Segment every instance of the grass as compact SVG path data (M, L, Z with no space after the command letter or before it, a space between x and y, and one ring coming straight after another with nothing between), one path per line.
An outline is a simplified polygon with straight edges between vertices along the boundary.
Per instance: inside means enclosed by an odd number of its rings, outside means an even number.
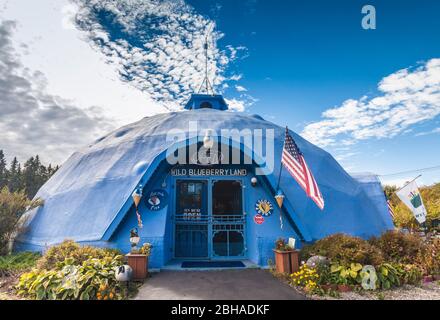
M39 254L30 252L20 252L22 253L13 254L5 256L0 256L0 277L5 277L17 273L23 272L35 266L37 260L41 257Z

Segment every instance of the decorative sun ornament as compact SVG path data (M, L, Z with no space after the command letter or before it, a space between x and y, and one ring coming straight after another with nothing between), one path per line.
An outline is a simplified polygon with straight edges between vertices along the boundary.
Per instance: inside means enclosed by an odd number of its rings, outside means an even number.
M268 200L259 200L256 204L256 210L258 214L264 217L268 217L272 215L273 213L273 208L274 210L272 203Z

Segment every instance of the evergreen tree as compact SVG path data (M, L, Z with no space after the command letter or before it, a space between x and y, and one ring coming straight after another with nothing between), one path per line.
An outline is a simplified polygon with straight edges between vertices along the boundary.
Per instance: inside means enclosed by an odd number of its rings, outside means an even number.
M9 178L8 185L10 192L15 192L20 191L23 189L21 173L21 166L16 157L15 156L10 166L9 174Z
M0 150L0 190L4 188L3 187L7 186L8 182L8 175L7 164L3 151L4 150Z
M26 193L28 197L32 199L35 195L38 189L37 188L37 178L36 178L39 167L35 158L33 157L32 157L26 161L24 165L23 172L23 180Z
M7 187L12 193L20 191L25 191L26 196L32 200L38 191L44 184L59 168L59 166L52 166L50 163L47 167L42 164L38 155L30 158L26 161L22 169L21 165L15 156L8 169L4 154L2 150L0 150L0 191L3 187Z

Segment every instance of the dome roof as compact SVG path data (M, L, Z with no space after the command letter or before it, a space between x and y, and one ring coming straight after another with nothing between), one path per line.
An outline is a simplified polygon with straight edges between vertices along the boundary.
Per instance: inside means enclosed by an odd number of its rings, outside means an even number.
M50 245L68 239L87 242L109 240L132 203L131 194L141 181L148 181L163 159L163 155L167 149L185 141L167 141L167 134L172 130L178 130L199 136L209 129L220 135L221 129L264 129L273 129L275 134L275 165L274 173L267 176L267 180L275 189L278 178L285 133L285 129L259 117L243 113L230 112L215 108L193 108L193 110L155 115L118 129L75 153L64 163L56 174L41 188L36 196L44 199L44 205L28 213L28 231L18 240L39 245ZM281 187L286 195L286 205L290 214L307 240L316 239L335 232L345 232L363 236L372 235L393 227L386 209L385 198L383 207L378 205L377 184L374 190L376 197L369 197L370 188L364 188L363 184L354 179L326 152L310 143L295 133L291 132L315 176L326 202L326 207L324 211L319 210L312 201L308 200L304 192L284 169L281 181ZM198 124L198 132L194 132L194 123Z

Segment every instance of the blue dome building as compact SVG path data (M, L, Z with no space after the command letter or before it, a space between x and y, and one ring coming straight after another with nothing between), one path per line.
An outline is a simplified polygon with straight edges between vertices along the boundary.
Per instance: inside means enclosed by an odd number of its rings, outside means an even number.
M299 244L312 242L335 233L343 233L368 238L394 228L379 180L373 175L350 176L331 155L294 133L290 132L303 154L318 184L325 201L325 208L321 211L284 168L280 171L285 129L265 120L259 116L229 111L224 99L217 95L193 95L183 111L152 116L115 131L73 154L59 170L41 189L36 196L44 200L44 205L27 213L26 232L16 239L16 249L42 251L67 239L96 246L118 248L125 252L130 250L129 231L139 225L132 196L135 190L142 189L142 198L138 208L143 224L139 231L142 243L148 242L154 245L149 267L162 268L178 260L246 260L264 267L273 258L274 242L280 237L296 239ZM278 181L286 199L281 210L274 199L278 187Z

